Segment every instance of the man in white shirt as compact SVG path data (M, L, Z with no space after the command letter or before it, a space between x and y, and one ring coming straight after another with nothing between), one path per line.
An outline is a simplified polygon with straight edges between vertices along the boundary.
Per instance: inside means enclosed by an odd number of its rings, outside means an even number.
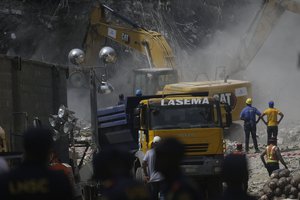
M153 137L152 148L146 152L146 154L143 160L143 168L145 179L145 180L149 185L150 190L152 199L154 200L158 200L161 195L161 191L163 178L161 174L155 170L155 163L156 157L154 148L161 140L162 139L158 136Z

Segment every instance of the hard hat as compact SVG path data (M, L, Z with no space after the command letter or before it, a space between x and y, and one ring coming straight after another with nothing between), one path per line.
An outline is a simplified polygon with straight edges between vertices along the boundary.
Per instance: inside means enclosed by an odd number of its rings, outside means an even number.
M272 108L274 107L274 101L270 101L269 103L269 107Z
M252 99L251 98L247 98L246 103L247 104L252 104Z
M161 141L161 137L157 136L156 135L153 139L153 143L157 143Z
M135 95L138 96L142 96L142 90L141 89L137 89Z

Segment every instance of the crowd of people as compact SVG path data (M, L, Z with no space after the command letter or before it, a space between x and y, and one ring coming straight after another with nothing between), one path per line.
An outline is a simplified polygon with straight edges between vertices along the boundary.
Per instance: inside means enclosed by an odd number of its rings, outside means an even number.
M278 127L284 116L284 114L278 109L274 107L274 101L269 101L268 106L262 113L256 108L252 104L252 99L248 98L246 101L246 107L242 111L240 115L240 119L244 121L245 143L245 150L247 154L249 151L249 140L250 132L252 138L254 147L256 151L254 152L259 153L260 151L258 147L256 136L257 138L256 131L256 125L261 119L267 127L267 146L265 150L261 153L260 157L264 166L267 170L270 176L273 171L279 169L279 162L281 162L283 166L287 169L288 168L286 164L281 155L280 149L277 145ZM265 115L268 118L265 121ZM278 120L278 115L280 117Z
M207 198L197 184L191 180L183 173L180 165L185 155L185 149L183 144L178 140L174 138L162 138L155 136L151 142L151 148L146 153L143 159L142 164L144 182L140 182L133 177L132 171L134 160L133 156L129 152L113 147L102 149L93 157L93 180L101 182L100 199L116 200L121 199L135 200L139 199L144 200L178 200L182 199L187 200L205 199ZM53 150L53 135L52 130L40 126L26 130L23 135L24 159L21 165L15 168L10 170L5 160L0 159L0 189L1 199L76 199L74 188L74 177L69 165L65 165L60 162L58 157ZM263 164L270 175L275 170L279 168L279 161L287 168L277 145L278 125L284 116L278 109L274 108L274 101L269 101L269 108L262 113L252 105L252 100L247 98L246 107L241 113L241 119L244 120L245 142L245 152L241 144L237 144L236 150L225 156L223 166L222 174L224 186L224 192L215 198L223 200L232 200L236 199L243 200L247 200L256 199L247 193L249 176L247 154L249 150L249 137L251 133L256 152L260 151L257 144L256 137L256 125L260 119L267 125L268 136L266 149L260 155ZM120 96L121 105L124 97ZM277 114L281 117L278 121ZM266 114L267 120L263 119Z

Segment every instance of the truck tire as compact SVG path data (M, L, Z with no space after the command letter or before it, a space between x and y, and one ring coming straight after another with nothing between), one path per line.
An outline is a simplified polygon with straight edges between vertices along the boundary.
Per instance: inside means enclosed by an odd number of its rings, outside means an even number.
M144 175L142 167L138 167L136 170L135 175L136 180L142 182L143 182L143 179Z

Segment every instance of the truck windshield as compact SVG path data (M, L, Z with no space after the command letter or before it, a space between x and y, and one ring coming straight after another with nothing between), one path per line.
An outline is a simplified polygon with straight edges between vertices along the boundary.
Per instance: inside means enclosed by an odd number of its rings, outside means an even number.
M164 129L193 128L215 127L216 125L214 121L214 115L213 110L214 110L212 105L201 105L197 106L193 105L194 106L169 106L155 107L150 109L150 125L152 130Z

